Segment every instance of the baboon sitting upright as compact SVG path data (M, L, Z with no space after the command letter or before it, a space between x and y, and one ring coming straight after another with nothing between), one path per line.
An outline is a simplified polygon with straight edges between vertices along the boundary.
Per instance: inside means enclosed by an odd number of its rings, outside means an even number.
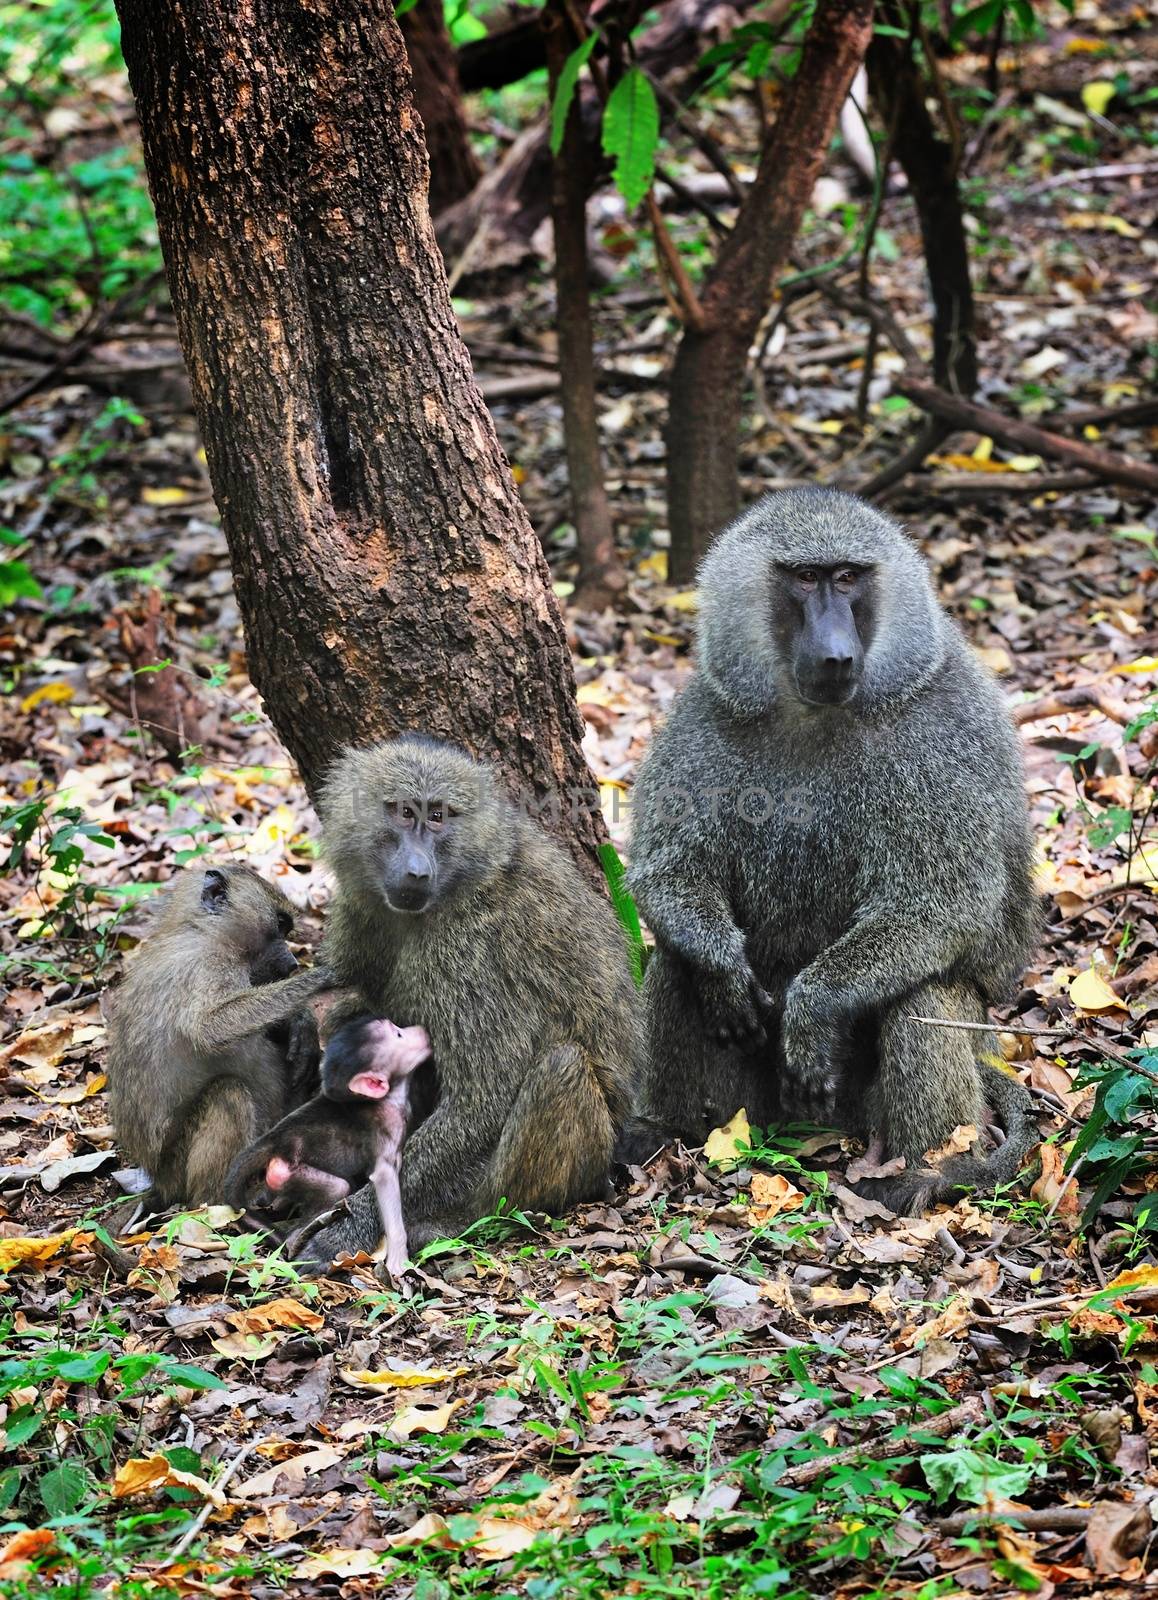
M287 943L294 911L286 896L247 866L231 864L184 870L163 893L150 930L110 1003L108 1070L111 1112L118 1143L127 1159L150 1173L156 1204L225 1202L226 1173L236 1156L318 1087L318 1033L306 1002L330 983L323 969L301 971Z
M1032 952L1038 915L1019 747L1001 693L938 604L921 557L893 522L850 494L808 489L768 496L723 530L702 565L698 672L679 698L645 760L633 795L632 887L658 944L644 984L650 1049L639 1124L623 1147L632 1156L669 1133L697 1142L742 1106L757 1124L789 1117L838 1122L906 1161L905 1173L872 1189L894 1209L917 1209L962 1184L1001 1182L1013 1176L1035 1137L1027 1091L985 1060L996 1044L990 1032L916 1025L913 1014L979 1024ZM981 1125L992 1108L1004 1125L1005 1143L987 1161L975 1153L947 1161L940 1176L922 1170L922 1158L961 1124Z
M357 1028L370 1026L368 1013L425 1028L431 1042L438 1102L415 1128L403 1151L400 1188L411 1251L439 1235L453 1235L506 1199L511 1206L557 1212L606 1192L613 1143L626 1115L639 1052L637 1000L622 934L610 905L583 878L565 851L501 794L491 771L450 745L415 734L364 750L348 752L328 776L320 800L325 850L339 882L322 950L338 984L356 989L363 1014L360 1024L343 1001L329 1020L334 1048L358 1049ZM373 1250L382 1232L373 1190L367 1187L351 1200L350 1213L306 1242L306 1257L325 1262L343 1251Z

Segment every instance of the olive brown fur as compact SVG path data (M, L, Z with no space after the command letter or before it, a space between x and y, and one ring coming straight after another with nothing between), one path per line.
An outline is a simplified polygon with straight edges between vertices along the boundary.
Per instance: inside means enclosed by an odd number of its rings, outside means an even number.
M299 970L285 940L293 921L293 907L285 895L245 865L187 867L167 886L153 911L151 925L119 988L110 997L108 1072L111 1114L120 1150L128 1161L145 1169L152 1179L151 1201L157 1205L223 1203L226 1197L226 1175L234 1158L316 1088L319 1055L316 1024L305 1005L329 982L323 969Z
M414 734L345 755L329 774L320 797L324 847L338 884L322 952L340 984L355 989L361 1010L427 1029L437 1074L437 1104L412 1132L403 1154L401 1178L404 1218L412 1252L439 1235L452 1236L500 1204L559 1213L581 1201L606 1195L612 1146L628 1111L640 1050L638 1002L621 931L611 908L540 825L506 798L492 771L452 745ZM367 1188L351 1200L348 1215L309 1241L306 1254L317 1261L376 1245L380 1228L373 1192ZM351 1007L341 1006L330 1027L349 1021Z
M1012 1178L1035 1139L1029 1095L990 1062L997 1043L990 1032L915 1024L913 1014L977 1024L1003 995L1032 952L1038 920L1019 744L998 687L937 603L924 563L897 525L866 503L836 491L805 489L765 497L723 530L702 565L697 669L646 756L632 798L631 886L658 943L644 987L649 1043L639 1122L623 1143L629 1157L673 1134L695 1143L742 1106L757 1125L794 1116L840 1122L907 1164L898 1178L878 1180L871 1191L897 1210L916 1209L967 1184L990 1186ZM930 1175L921 1162L960 1125L982 1125L994 1112L1007 1137L988 1159L977 1148Z

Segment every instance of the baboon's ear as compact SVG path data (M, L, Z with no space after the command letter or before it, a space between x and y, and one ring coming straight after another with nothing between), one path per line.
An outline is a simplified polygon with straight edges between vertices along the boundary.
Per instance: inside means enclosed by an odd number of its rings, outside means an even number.
M347 1086L351 1094L372 1099L384 1098L389 1094L391 1086L390 1080L377 1073L363 1072L352 1076Z
M200 901L202 908L211 913L220 913L228 904L228 887L226 877L220 869L210 868L205 872Z

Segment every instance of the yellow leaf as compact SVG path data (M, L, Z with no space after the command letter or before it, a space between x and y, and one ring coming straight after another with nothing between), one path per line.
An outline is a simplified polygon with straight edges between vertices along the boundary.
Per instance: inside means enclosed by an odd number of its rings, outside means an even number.
M26 714L45 703L60 704L73 700L75 690L72 685L63 681L56 681L39 687L20 700L20 710Z
M1007 458L1006 464L1012 472L1029 473L1038 470L1043 464L1041 456L1033 455L1018 455Z
M282 1297L248 1309L230 1313L226 1320L239 1331L253 1334L286 1328L316 1331L324 1326L324 1316L291 1298Z
M340 1579L344 1579L381 1574L383 1569L383 1556L381 1552L361 1546L348 1548L340 1547L306 1556L294 1569L294 1576L303 1579L315 1579L327 1574L333 1574Z
M1008 651L1002 646L976 646L975 653L993 673L998 675L1010 672L1012 668L1012 659Z
M523 485L527 479L527 472L526 468L517 463L513 463L511 469L511 474L514 481L517 486Z
M984 435L978 442L972 453L973 459L978 462L991 460L994 444L992 438Z
M614 703L618 697L615 691L610 688L605 680L596 680L579 686L576 692L576 702L580 705L593 705L608 706Z
M1101 430L1092 424L1087 424L1082 431L1084 438L1092 442L1101 438Z
M1127 1011L1127 1007L1104 979L1090 967L1077 975L1070 984L1069 995L1075 1006L1081 1011L1097 1014L1113 1010Z
M1113 670L1119 673L1134 674L1150 673L1158 669L1158 657L1146 655L1136 659L1132 662L1118 665Z
M219 1507L225 1503L225 1496L202 1478L174 1467L163 1454L159 1452L147 1458L132 1458L117 1469L112 1486L112 1497L120 1498L161 1488L178 1487L192 1490Z
M680 613L694 613L698 611L699 603L699 594L698 589L690 589L677 592L668 597L664 604Z
M245 851L252 855L267 854L279 845L283 845L301 832L301 823L297 814L287 805L279 804L264 818L259 826L246 842Z
M439 1548L451 1549L455 1546L446 1521L439 1513L428 1512L410 1527L396 1534L387 1536L382 1542L389 1548L409 1548L433 1542Z
M342 1377L353 1386L384 1390L425 1386L449 1382L467 1373L470 1369L464 1366L453 1369L380 1369L376 1370L356 1369L342 1369Z
M1158 1291L1158 1267L1150 1265L1127 1270L1117 1275L1108 1283L1103 1291L1090 1291L1102 1293L1117 1291L1124 1297L1140 1292L1149 1295Z
M1122 218L1109 213L1085 212L1073 212L1065 215L1062 219L1062 226L1068 229L1110 231L1127 238L1137 238L1142 236L1142 232Z
M644 636L658 644L677 647L685 642L682 638L669 634L659 633L649 629L644 629Z
M737 1152L741 1146L749 1146L751 1137L750 1128L745 1108L740 1108L728 1123L710 1132L704 1146L705 1158L714 1164L733 1166L738 1165Z
M1087 54L1104 54L1108 47L1105 41L1086 37L1075 37L1067 40L1063 48L1063 53L1068 55Z
M400 1408L390 1424L389 1432L398 1439L406 1439L419 1432L436 1434L444 1432L455 1412L467 1403L461 1399L439 1406L429 1406L417 1405Z
M186 503L192 496L192 492L185 488L175 486L169 487L156 487L148 486L141 489L141 503L157 507L161 507Z
M476 1536L470 1540L469 1547L478 1559L489 1561L505 1560L530 1549L541 1536L555 1541L562 1535L559 1529L535 1529L519 1521L492 1516L483 1516L478 1519Z
M661 582L666 582L668 575L668 551L661 549L654 551L638 563L637 571L642 576L649 576Z
M1091 116L1100 117L1104 115L1108 106L1115 96L1116 90L1113 81L1097 80L1084 84L1081 90L1082 103Z
M0 1271L7 1271L24 1266L40 1267L45 1265L62 1251L91 1243L94 1234L70 1230L58 1234L46 1236L28 1236L0 1239Z
M566 580L557 580L552 583L552 590L556 598L563 599L569 598L575 591L575 586L574 582Z

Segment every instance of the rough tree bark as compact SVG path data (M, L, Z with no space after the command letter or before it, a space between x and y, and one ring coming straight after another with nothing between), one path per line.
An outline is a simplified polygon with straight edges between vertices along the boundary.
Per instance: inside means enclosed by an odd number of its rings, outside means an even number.
M429 207L435 215L470 192L482 174L471 144L462 99L455 51L445 21L443 0L417 0L417 4L402 16L400 23L412 71L414 103L422 120L430 169Z
M559 152L552 162L551 214L553 226L559 372L570 495L579 567L575 602L594 609L604 607L627 582L617 559L611 513L605 486L598 427L588 266L586 197L589 189L588 158L577 108L573 98ZM579 43L564 0L549 0L542 17L547 55L551 103L566 59Z
M456 326L426 203L427 160L411 96L409 66L390 0L261 0L239 11L208 0L119 0L123 37L177 320L215 492L232 555L251 675L311 789L339 748L415 728L458 740L537 794L589 790L570 658L542 552L523 511ZM561 823L581 859L603 833L597 814Z
M871 35L872 0L819 0L796 73L762 151L756 178L702 291L703 326L685 328L673 368L668 429L668 503L671 532L670 578L675 583L689 582L710 539L739 509L738 450L748 351L788 255L821 168L842 105Z

